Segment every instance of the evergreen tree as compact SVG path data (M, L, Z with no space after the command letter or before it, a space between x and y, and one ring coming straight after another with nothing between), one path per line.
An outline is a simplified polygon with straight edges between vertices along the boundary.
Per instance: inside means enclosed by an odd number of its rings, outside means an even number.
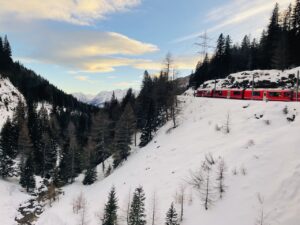
M146 224L145 205L145 195L142 187L137 187L134 193L133 198L130 209L129 216L129 225L144 225Z
M27 193L28 192L32 191L35 187L34 169L33 164L32 156L30 155L26 160L25 164L21 169L20 179L20 183L23 188L26 188Z
M292 62L294 66L299 66L300 64L300 53L299 55L300 49L300 42L299 44L300 36L300 0L296 0L296 3L293 11L292 20L293 25L292 32Z
M116 225L117 223L117 215L118 205L117 200L118 202L116 195L115 189L113 186L109 194L108 199L108 200L105 206L104 213L102 220L102 225Z
M130 105L128 104L125 108L125 109L120 119L117 124L115 134L114 144L113 148L114 167L117 167L122 161L126 160L130 153L130 146L132 143L132 137L134 133L135 127L135 119L133 111Z
M177 216L176 210L173 203L172 202L171 206L166 215L166 220L165 225L179 225L178 218L178 214Z
M9 118L8 118L1 131L0 136L0 175L2 178L11 177L15 174L14 166L13 168L14 163L13 159L15 158L16 154L16 149L15 142L13 138L14 133L13 130L14 129L12 124Z
M85 176L83 182L84 185L90 185L94 183L97 179L97 173L96 169L95 158L94 154L90 153L89 158L89 163L85 173Z

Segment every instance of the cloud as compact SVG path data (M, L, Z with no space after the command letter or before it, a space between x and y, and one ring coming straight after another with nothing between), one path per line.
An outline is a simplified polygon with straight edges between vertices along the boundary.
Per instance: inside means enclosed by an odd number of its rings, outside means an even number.
M124 35L118 33L110 32L92 32L90 31L83 34L84 38L77 41L76 39L65 44L65 46L63 50L58 49L58 54L64 57L91 57L107 55L119 55L117 54L126 55L139 55L147 53L155 52L159 50L157 46L148 43L144 43L130 38Z
M94 21L104 19L108 14L127 11L132 8L135 7L142 2L139 0L51 0L47 1L33 0L10 0L6 1L1 2L0 16L13 16L22 20L49 20L62 21L75 24L84 25L91 25Z
M89 80L88 76L75 76L75 79L82 81L88 81Z
M106 32L93 30L69 29L57 30L48 26L43 26L43 24L35 23L28 27L19 26L19 29L12 28L11 31L15 36L23 36L20 40L22 45L29 49L22 50L22 55L15 58L26 58L28 62L37 62L61 66L67 68L71 74L86 73L112 72L117 67L133 65L140 60L134 59L138 56L153 53L159 51L159 49L156 45L140 41L115 32ZM31 35L39 30L39 35Z
M195 67L200 58L198 55L185 55L181 56L175 56L173 60L174 61L173 65L174 69L179 70L191 70L195 69ZM135 68L143 70L151 70L158 71L164 68L163 61L164 60L143 60L145 61L136 62L134 65Z
M241 33L245 30L244 35L250 32L254 32L260 30L265 27L268 21L271 12L275 5L278 0L239 0L230 0L230 2L223 5L210 11L206 16L205 24L210 24L208 29L206 31L209 33L220 31L225 29L227 30L234 29ZM203 34L204 30L203 31L187 35L183 37L178 38L172 42L174 43L178 43L197 38L199 35ZM280 0L280 7L286 7L291 1L289 0Z

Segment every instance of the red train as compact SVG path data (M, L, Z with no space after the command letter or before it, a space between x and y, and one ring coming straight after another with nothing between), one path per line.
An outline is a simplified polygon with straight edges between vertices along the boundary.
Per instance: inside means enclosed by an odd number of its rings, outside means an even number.
M195 95L198 97L205 97L222 98L233 99L254 100L275 101L300 101L300 93L298 93L298 99L297 96L297 92L296 92L292 90L285 89L287 90L269 89L256 89L252 91L252 89L220 89L218 90L198 89Z

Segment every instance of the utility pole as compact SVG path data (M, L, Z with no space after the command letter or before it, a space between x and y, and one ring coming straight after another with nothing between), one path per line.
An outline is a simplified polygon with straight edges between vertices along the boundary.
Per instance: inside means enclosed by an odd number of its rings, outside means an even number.
M202 57L203 61L205 57L209 48L214 48L213 46L209 45L209 41L213 40L209 37L208 36L206 30L203 34L198 36L198 37L200 40L200 42L196 42L195 44L201 47L201 51L199 52L198 52Z
M298 69L297 76L297 80L296 93L296 100L298 103L298 99L299 87L299 71Z
M251 99L253 100L253 96L254 88L254 75L253 73L252 80L252 95Z

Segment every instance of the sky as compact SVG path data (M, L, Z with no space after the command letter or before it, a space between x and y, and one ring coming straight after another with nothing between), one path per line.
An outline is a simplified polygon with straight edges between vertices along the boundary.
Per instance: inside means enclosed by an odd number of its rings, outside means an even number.
M280 4L281 9L285 9L293 0L174 0L53 0L49 1L35 0L0 0L0 36L7 35L12 47L14 60L18 60L27 67L33 70L67 93L81 92L87 94L96 94L101 91L108 90L132 88L139 89L143 76L144 71L148 70L151 74L158 74L163 67L163 62L166 55L171 53L178 76L188 76L201 58L201 48L194 43L201 42L198 36L206 32L209 38L209 45L213 47L220 33L231 35L234 42L239 42L245 34L249 34L253 37L258 37L267 24L276 1ZM209 51L213 51L212 47Z

